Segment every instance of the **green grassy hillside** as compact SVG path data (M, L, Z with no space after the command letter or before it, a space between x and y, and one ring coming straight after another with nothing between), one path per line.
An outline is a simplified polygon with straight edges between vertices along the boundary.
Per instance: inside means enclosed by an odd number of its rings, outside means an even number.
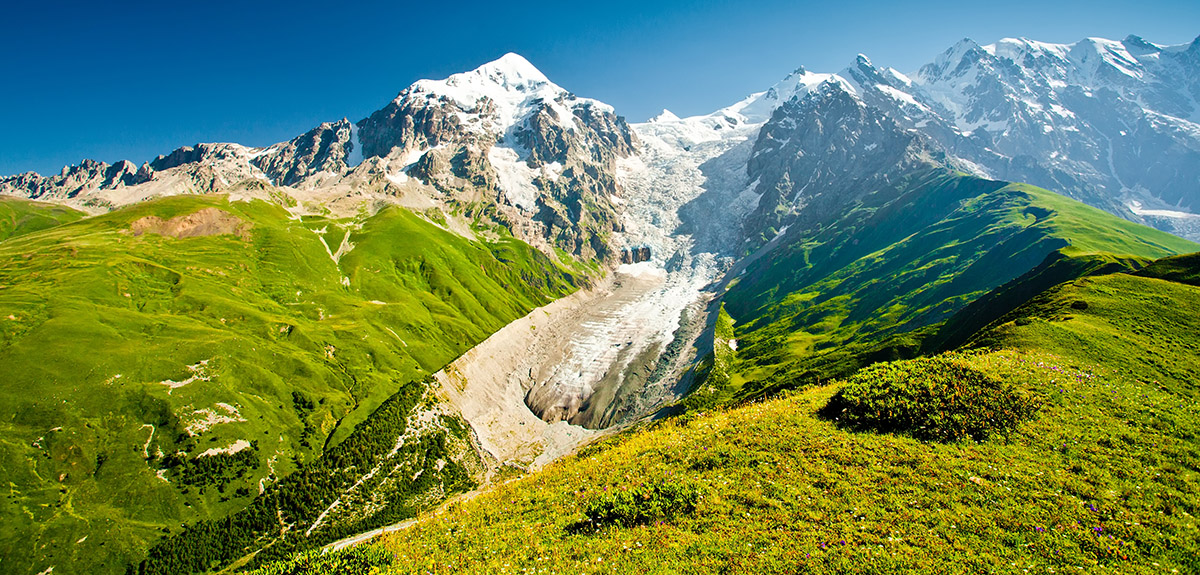
M1133 256L1117 256L1100 253L1074 253L1056 250L1050 254L1042 264L973 301L942 324L935 335L925 340L924 348L928 350L945 350L957 348L981 329L1044 291L1057 285L1083 277L1135 271L1150 263L1149 259Z
M1120 218L1033 186L984 180L937 169L915 174L808 229L789 229L780 247L754 263L722 300L736 324L737 354L729 395L744 398L843 376L872 361L916 356L942 323L976 299L1044 263L1053 252L1084 259L1090 254L1108 254L1099 259L1134 267L1147 260L1200 249L1197 244ZM1076 276L1055 272L1059 282Z
M273 565L260 573L319 573L337 563L347 573L547 573L1062 573L1066 572L1193 573L1200 569L1200 475L1200 341L1200 287L1117 273L1080 279L1052 289L1009 314L973 341L980 349L935 358L881 364L845 384L837 381L729 410L685 415L613 437L536 473L430 516L412 528L389 535L375 547ZM995 390L968 402L947 402L945 394L964 372L994 382ZM914 421L941 431L954 430L960 413L990 430L980 441L906 425L878 425L878 421ZM841 416L847 404L830 400L853 395L856 413L876 413L875 424ZM1013 397L1025 405L1012 420L992 420L987 410L1006 410ZM871 407L935 406L916 419ZM876 393L899 385L917 386L906 396ZM922 387L934 370L943 386Z
M5 240L81 219L86 214L64 206L8 197L0 196L0 243Z
M142 558L153 543L198 520L222 518L246 506L265 490L343 442L378 409L388 409L387 433L385 454L405 431L404 419L422 404L426 385L421 380L511 320L573 289L571 275L531 248L510 238L488 243L467 240L397 207L345 221L293 217L279 206L264 202L230 202L220 196L185 196L155 201L0 241L0 411L12 415L0 423L0 469L9 488L0 506L0 572L37 573L53 566L56 572L119 572ZM311 493L313 507L336 495L344 478ZM316 535L335 531L364 517L348 516L323 522ZM409 464L436 465L414 454ZM402 409L384 402L396 396Z
M1200 253L1191 253L1183 255L1161 259L1154 262L1141 271L1138 275L1157 278L1192 285L1200 285Z

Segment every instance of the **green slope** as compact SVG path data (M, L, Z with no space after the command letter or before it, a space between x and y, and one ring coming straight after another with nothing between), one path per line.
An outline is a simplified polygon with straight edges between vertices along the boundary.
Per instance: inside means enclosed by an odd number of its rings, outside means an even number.
M978 298L942 324L937 333L924 342L926 350L946 350L958 347L982 328L1025 303L1035 296L1059 284L1087 276L1105 275L1120 272L1134 272L1151 262L1147 259L1131 256L1115 256L1108 254L1083 254L1069 255L1063 251L1055 251L1050 254L1043 263L1030 271Z
M297 220L277 205L263 202L230 202L220 196L186 196L160 200L0 241L0 411L11 415L0 423L0 469L9 489L0 507L0 554L5 572L118 572L140 559L155 540L197 520L222 517L246 506L261 489L343 441L390 397L401 391L409 411L424 393L421 380L511 320L573 289L571 276L535 250L510 238L487 244L464 239L397 207L351 221ZM233 233L184 237L131 233L131 226L149 216L164 220L201 213L222 215ZM249 445L237 454L201 456L208 450L240 446ZM347 230L353 249L333 261Z
M342 564L342 573L517 573L999 573L1052 572L1191 573L1200 569L1200 443L1200 341L1200 287L1119 273L1080 279L1048 290L978 336L974 345L994 346L937 359L996 381L1035 407L1006 432L1003 425L984 440L921 441L929 433L857 431L828 415L827 406L844 383L813 387L727 411L695 413L624 433L536 473L451 508L364 550L274 565L260 573L321 573L321 565ZM904 360L861 372L850 384L863 391L879 373L911 375L918 384L931 362ZM630 521L595 521L615 514Z
M76 210L63 206L15 198L0 196L0 242L16 237L81 219L86 215Z
M1200 285L1200 253L1192 253L1173 257L1164 258L1156 261L1141 271L1138 275L1157 278L1192 285Z
M808 229L789 230L780 246L753 264L723 299L737 326L738 354L729 395L747 397L842 376L869 362L917 355L939 325L977 298L1039 266L1055 251L1076 258L1096 254L1131 265L1150 259L1199 249L1197 244L1116 217L1061 196L1031 186L984 180L937 169L915 174Z

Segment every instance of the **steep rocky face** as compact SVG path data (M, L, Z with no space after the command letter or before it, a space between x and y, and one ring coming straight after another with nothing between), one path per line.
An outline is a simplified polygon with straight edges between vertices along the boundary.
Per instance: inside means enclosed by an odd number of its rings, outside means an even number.
M356 124L364 158L380 158L394 181L412 176L440 191L447 201L466 207L475 213L491 213L521 238L537 244L548 243L584 259L606 259L610 256L609 236L620 227L616 202L621 190L616 178L616 160L632 154L638 142L629 126L607 106L593 100L579 98L554 85L524 59L512 54L474 70L439 81L420 81L402 92L392 103Z
M121 161L112 165L92 160L85 160L78 165L65 167L59 175L44 177L31 172L0 179L0 194L20 196L34 199L51 200L74 198L87 189L114 189L136 185L148 181L151 177L152 171L145 165L140 168L127 161Z
M807 225L824 219L896 175L905 173L931 161L931 154L922 137L914 131L906 130L879 110L866 104L843 79L835 78L826 81L802 97L794 97L776 109L771 118L761 129L747 165L747 172L760 196L757 208L745 226L751 238L758 234L759 241L768 240L785 225Z
M639 247L627 248L621 251L621 263L626 264L632 264L650 261L651 257L651 248L647 246L637 246Z
M505 141L516 144L511 148L530 150L525 165L541 172L533 183L540 193L536 200L537 212L535 219L547 227L549 237L569 252L590 257L604 257L609 253L608 242L611 232L622 230L617 203L621 191L615 175L617 158L627 157L634 152L635 137L624 120L611 112L589 103L574 107L572 118L561 118L555 106L542 102L525 124L517 127Z
M921 70L909 93L926 101L948 129L929 130L929 135L954 154L978 164L989 175L1007 180L1025 181L1052 189L1136 221L1146 218L1163 229L1186 233L1186 222L1158 219L1141 208L1170 208L1187 212L1200 211L1200 108L1200 40L1184 46L1157 46L1132 35L1121 42L1091 38L1070 45L1048 44L1022 39L1006 39L984 47L965 39Z
M461 123L460 114L485 114L492 109L489 100L480 101L478 106L463 110L447 97L418 98L403 92L397 99L358 123L359 139L362 144L364 157L386 157L396 149L430 149L446 143L465 139L466 131Z
M173 151L167 155L161 155L149 163L150 168L159 172L190 164L206 163L212 164L231 159L236 159L242 155L244 148L235 145L216 143L200 143L193 146L184 146Z
M275 184L290 186L299 184L309 177L321 173L341 174L351 166L356 144L353 139L356 134L354 127L348 120L344 119L334 123L325 123L284 144L273 146L250 161L264 172Z

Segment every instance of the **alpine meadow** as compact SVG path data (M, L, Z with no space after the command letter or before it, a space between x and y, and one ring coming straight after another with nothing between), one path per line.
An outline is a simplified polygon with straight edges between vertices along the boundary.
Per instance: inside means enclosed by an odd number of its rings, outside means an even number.
M1021 38L957 42L908 75L860 55L836 74L799 69L714 113L681 117L667 110L644 122L628 122L620 109L561 87L516 52L439 80L419 80L361 119L331 120L276 144L196 143L140 163L85 160L46 177L32 171L0 178L0 480L0 572L27 575L245 573L260 575L479 573L1200 573L1200 114L1200 40L1169 46L1132 36L1061 44ZM438 58L432 47L411 58Z

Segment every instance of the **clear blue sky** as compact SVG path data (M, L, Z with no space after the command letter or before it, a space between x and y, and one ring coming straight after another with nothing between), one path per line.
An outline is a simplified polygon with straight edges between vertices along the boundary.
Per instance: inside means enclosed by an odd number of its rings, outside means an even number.
M578 94L606 101L632 121L643 121L665 107L682 116L709 112L767 87L798 66L831 73L846 67L860 51L878 63L911 72L964 36L985 44L1010 35L1070 43L1089 35L1120 39L1133 32L1157 43L1186 43L1200 35L1200 2L1193 0L1110 0L972 2L949 0L905 3L881 0L656 2L652 0L588 3L520 1L359 2L347 7L328 1L253 2L253 7L223 0L132 2L7 2L0 32L0 176L31 170L46 174L86 158L142 162L180 146L203 141L231 141L260 146L288 139L324 121L364 118L417 78L439 78L474 67L510 51L521 53L557 83Z

